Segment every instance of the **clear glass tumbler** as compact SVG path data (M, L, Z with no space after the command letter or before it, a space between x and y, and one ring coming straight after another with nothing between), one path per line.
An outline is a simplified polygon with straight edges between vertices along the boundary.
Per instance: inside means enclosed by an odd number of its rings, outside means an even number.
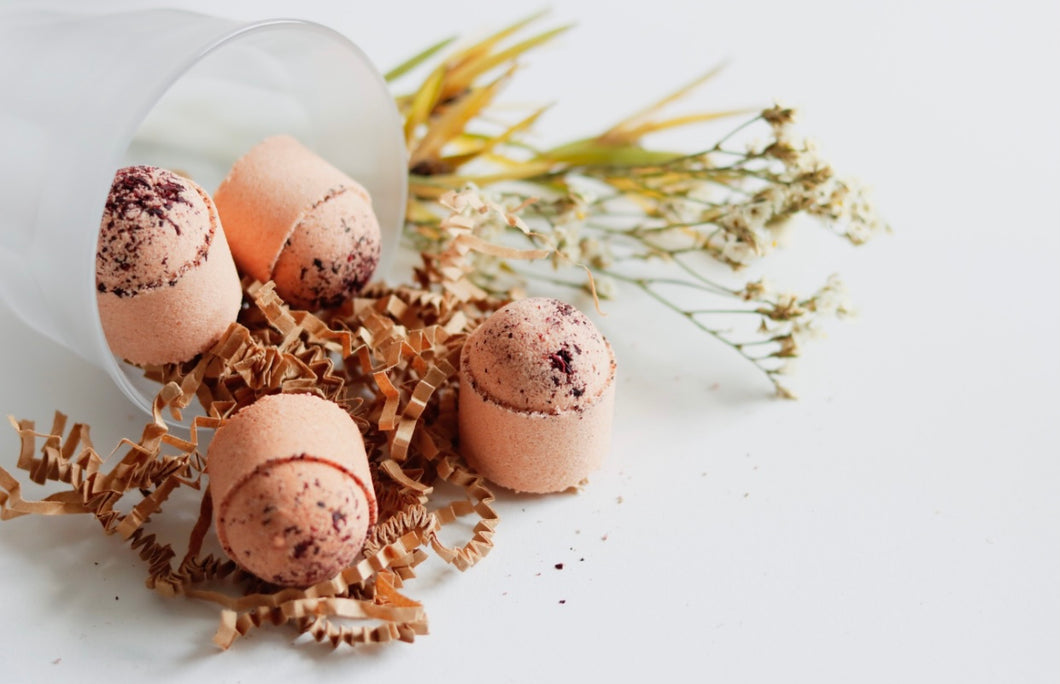
M152 10L100 15L11 10L0 12L0 297L31 327L105 370L132 402L149 412L158 387L109 351L98 317L95 290L95 248L104 204L115 170L129 164L152 164L186 172L211 193L233 162L254 144L271 134L289 133L361 183L370 191L383 233L383 259L377 274L384 277L396 250L404 215L407 186L406 158L400 118L384 80L361 50L342 35L324 26L300 20L278 19L248 23L183 11Z

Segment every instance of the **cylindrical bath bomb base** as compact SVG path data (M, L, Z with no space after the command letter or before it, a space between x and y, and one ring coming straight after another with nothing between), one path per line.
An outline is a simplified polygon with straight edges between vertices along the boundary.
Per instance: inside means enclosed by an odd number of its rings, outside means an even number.
M362 436L352 418L335 403L311 395L283 394L264 397L238 412L216 431L208 451L207 462L216 532L225 552L243 568L266 581L289 586L306 586L332 578L355 559L363 545L368 528L376 523L377 505Z
M555 414L515 410L490 400L475 388L465 367L461 371L459 405L460 449L474 470L494 483L518 492L539 493L558 492L579 484L601 466L609 449L615 394L614 382L610 384L593 404L581 409L565 410Z
M109 346L115 355L135 364L161 364L188 361L213 346L236 320L242 303L242 288L223 232L219 224L210 249L201 265L185 274L175 286L164 286L129 296L120 297L110 292L97 293L100 320Z
M530 298L511 302L495 312L469 335L461 350L459 412L460 447L470 464L489 480L517 491L540 493L561 491L581 483L602 461L609 448L614 401L616 367L613 350L589 319L570 304L551 298Z

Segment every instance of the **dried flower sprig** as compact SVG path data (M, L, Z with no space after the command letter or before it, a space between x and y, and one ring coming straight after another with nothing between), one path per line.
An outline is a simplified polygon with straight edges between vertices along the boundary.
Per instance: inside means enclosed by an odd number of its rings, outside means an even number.
M836 275L812 295L774 292L762 277L732 284L732 273L762 262L778 242L781 229L795 216L808 216L857 246L886 229L863 189L841 177L818 154L814 144L794 134L795 110L775 104L750 116L711 145L691 154L646 147L643 139L652 133L745 114L746 110L713 111L663 118L659 112L717 74L716 68L599 134L541 151L530 144L523 135L545 111L544 107L498 129L490 104L520 66L519 58L569 28L557 27L506 47L506 42L541 16L537 13L444 58L410 95L398 97L409 148L411 198L407 215L407 235L419 250L434 254L446 248L451 235L444 224L455 202L495 207L490 217L519 215L516 220L474 220L468 227L481 241L545 251L551 272L513 264L501 254L485 252L473 255L471 280L486 291L511 294L534 280L594 289L594 294L612 298L620 285L638 289L735 351L765 374L780 397L794 396L780 378L826 317L850 313ZM389 74L393 80L405 75L450 45L451 38L427 49ZM757 131L766 141L746 142Z

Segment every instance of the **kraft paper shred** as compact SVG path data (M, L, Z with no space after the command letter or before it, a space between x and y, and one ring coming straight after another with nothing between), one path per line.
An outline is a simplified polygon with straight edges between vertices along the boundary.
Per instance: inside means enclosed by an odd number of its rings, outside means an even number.
M124 454L109 468L91 441L89 427L56 413L50 428L39 432L32 421L10 419L21 443L16 468L30 484L61 483L65 488L36 500L26 496L23 480L0 467L0 519L76 514L93 515L105 534L121 536L147 565L147 586L161 594L212 603L221 611L214 641L222 650L256 627L285 624L314 641L332 646L412 640L428 631L425 607L400 591L431 554L461 570L471 568L491 550L498 519L490 486L467 467L456 449L456 372L461 346L471 331L504 302L488 295L468 280L467 253L477 250L513 258L540 258L545 252L508 250L484 243L456 223L448 250L424 257L411 286L391 288L376 284L339 308L318 315L288 308L269 283L244 282L245 305L239 319L214 347L192 362L144 369L160 385L152 416L138 439L123 439L116 452ZM205 468L203 438L239 409L262 396L282 392L313 393L342 405L359 424L368 450L380 512L359 559L334 578L305 589L279 588L245 573L224 555L206 551L211 535L211 502ZM181 487L198 493L199 513L182 549L160 542L152 530L171 494ZM440 542L439 529L468 515L476 518L469 540L452 548ZM169 430L166 415L179 419L195 403L198 412L185 439ZM464 493L457 501L435 502L435 485L448 482Z

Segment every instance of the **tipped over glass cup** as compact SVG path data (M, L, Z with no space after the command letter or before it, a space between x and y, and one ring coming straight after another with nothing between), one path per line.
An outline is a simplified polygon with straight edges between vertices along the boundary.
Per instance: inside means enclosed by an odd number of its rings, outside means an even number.
M97 308L95 261L100 222L115 171L138 163L181 171L212 193L235 161L259 141L276 134L289 134L368 189L382 234L382 256L376 275L384 277L396 251L404 215L407 189L406 158L400 118L383 78L362 51L339 33L316 23L292 19L274 19L249 23L177 10L151 10L109 14L80 14L15 10L0 12L0 292L8 307L32 328L105 371L132 402L150 414L159 385L143 377L142 370L117 358L108 347Z

